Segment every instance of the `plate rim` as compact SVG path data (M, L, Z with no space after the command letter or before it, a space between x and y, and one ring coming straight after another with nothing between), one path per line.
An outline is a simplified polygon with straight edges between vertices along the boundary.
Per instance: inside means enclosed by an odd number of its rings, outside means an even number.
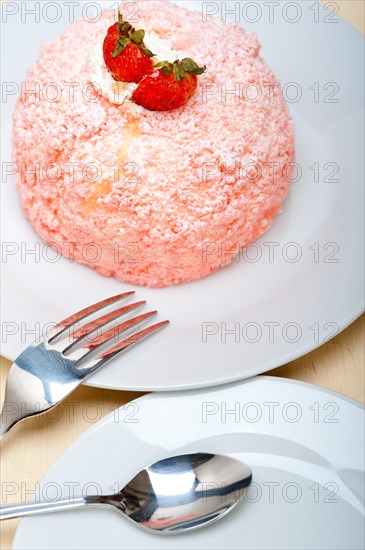
M325 388L308 382L282 377L267 375L258 375L245 380L241 380L230 384L231 389L254 382L258 383L263 382L267 382L270 384L279 384L285 387L288 384L294 385L302 389L306 392L313 390L325 395L330 395L348 403L351 406L360 411L365 411L365 404L359 401L331 389ZM101 430L110 423L116 411L120 410L125 405L123 405L110 412L92 426L87 429L78 436L61 454L42 477L39 483L41 487L49 473L62 459L66 455L86 439L93 437L93 433ZM220 389L224 391L228 389L227 384L223 384L225 385L203 388L202 391L192 390L182 391L178 394L172 391L168 392L150 393L137 398L132 402L139 403L143 400L154 400L163 398L170 394L171 397L188 397L189 395L202 396L207 393L211 393ZM21 519L15 533L12 547L15 550L20 547L16 544L19 536L19 528L22 523ZM124 430L124 425L123 421L112 422L117 425L119 429ZM32 518L23 518L28 520Z
M101 382L93 383L92 377L88 378L81 384L90 387L104 389L109 389L115 391L138 392L162 393L192 391L207 388L213 388L236 383L242 381L249 380L256 377L257 375L264 376L263 373L268 372L273 369L278 368L298 359L318 349L327 343L321 342L314 346L303 346L307 349L299 348L294 351L283 358L285 359L282 363L274 365L275 361L273 359L273 365L269 367L265 366L259 372L255 367L255 373L251 374L248 372L247 376L239 375L227 379L227 377L223 380L213 380L209 382L188 384L171 386L153 386L151 390L151 385L146 386L140 385L139 386L133 385L129 386L117 385L117 386ZM338 336L342 332L362 316L365 310L362 304L355 313L349 316L348 320L339 326L339 330L334 337ZM9 358L6 354L1 354L2 357L11 362L17 360ZM269 374L265 377L271 377Z

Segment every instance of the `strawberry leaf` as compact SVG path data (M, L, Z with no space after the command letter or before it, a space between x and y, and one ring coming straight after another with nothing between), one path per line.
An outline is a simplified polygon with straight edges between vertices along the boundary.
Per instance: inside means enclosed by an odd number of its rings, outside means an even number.
M186 74L186 72L184 68L177 62L176 61L173 65L173 70L175 77L178 82L185 78Z
M188 74L195 75L200 75L204 73L206 69L206 66L202 67L199 67L198 64L191 59L189 58L185 58L179 62L179 64Z
M144 39L145 33L145 31L141 29L142 30L132 31L130 34L130 38L135 44L140 45L142 44Z
M169 65L164 65L160 70L164 75L169 76L172 72L173 68L172 64L167 64Z
M171 63L169 63L169 62L165 60L166 61L162 61L157 63L152 66L155 68L162 68L160 67L171 65Z
M187 71L189 74L197 76L203 74L206 70L206 66L203 67L194 69Z
M155 55L146 47L144 43L145 31L142 29L137 30L128 22L123 20L123 16L120 12L118 15L118 29L119 37L116 43L115 49L112 55L113 58L117 57L131 41L137 45L144 53L150 57L152 57Z
M198 65L190 58L184 58L179 62L187 71L193 69L198 68Z
M179 82L185 78L187 74L195 75L199 75L203 73L206 69L206 67L199 67L191 58L186 58L181 61L177 60L172 63L165 60L157 63L154 66L155 69L160 68L162 73L168 76L173 72L176 80Z
M114 58L118 56L125 48L130 42L129 38L124 38L120 37L117 42L116 45L115 49L112 54L113 59Z
M144 53L150 57L154 57L155 55L154 53L143 45L139 45L139 47Z

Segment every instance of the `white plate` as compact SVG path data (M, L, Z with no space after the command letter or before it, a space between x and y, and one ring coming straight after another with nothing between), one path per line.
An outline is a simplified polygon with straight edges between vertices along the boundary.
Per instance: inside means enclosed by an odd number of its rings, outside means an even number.
M255 23L241 22L249 31L256 31L263 45L262 54L284 84L288 97L293 98L300 85L302 99L290 105L295 122L297 145L297 161L302 171L302 178L293 185L282 215L277 218L272 229L240 261L200 282L160 290L136 288L138 298L148 299L149 307L160 310L160 319L170 318L170 327L94 375L88 384L102 387L139 390L170 390L201 387L242 379L278 366L310 351L352 322L363 311L363 100L364 80L363 39L358 33L330 12L302 2L300 18L296 24L285 21L297 17L285 1L275 11L274 23L270 22L268 7L263 8L262 18ZM24 263L20 252L3 259L2 353L13 359L48 322L56 322L92 302L131 288L114 280L104 278L89 269L62 259L54 263L46 262L41 253L47 252L22 215L12 178L2 184L2 240L24 251L39 246L39 257L28 255ZM2 80L18 82L24 79L26 66L31 66L42 43L63 31L69 25L63 9L63 17L58 23L34 22L34 16L28 16L26 25L20 22L21 10L2 27L7 54L2 61ZM12 96L2 105L3 161L10 161L11 115L16 97ZM27 47L18 49L19 24ZM201 8L202 2L184 2L184 6ZM255 12L245 12L241 3L242 15L252 20ZM226 329L238 331L236 335L223 336ZM291 262L297 253L302 255L298 262ZM262 255L258 261L253 262L254 254ZM274 253L273 262L269 255L270 246ZM50 10L48 18L56 17Z
M247 463L253 470L253 484L240 505L230 516L205 529L183 535L165 537L147 533L125 521L114 512L102 509L84 510L35 517L22 520L16 534L13 550L98 549L232 549L350 549L364 548L364 413L360 404L314 386L271 377L256 377L251 380L199 392L151 394L123 407L108 416L80 437L60 458L40 484L38 496L42 494L52 499L61 494L66 497L74 485L74 496L95 492L113 492L119 489L143 467L161 458L181 453L203 451L229 454Z

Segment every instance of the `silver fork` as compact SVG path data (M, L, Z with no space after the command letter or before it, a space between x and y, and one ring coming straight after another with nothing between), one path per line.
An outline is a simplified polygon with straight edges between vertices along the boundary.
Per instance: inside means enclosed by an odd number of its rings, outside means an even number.
M3 408L0 417L0 440L13 427L24 418L41 414L54 407L104 364L128 348L169 323L169 321L164 321L140 330L138 324L155 315L157 311L148 312L126 320L107 330L107 325L146 303L141 301L125 305L88 322L82 326L78 326L80 321L85 321L98 311L114 304L134 294L134 292L127 292L99 302L63 320L23 351L12 365L8 375ZM116 342L116 337L130 328L137 330L122 340ZM104 332L93 334L104 327Z

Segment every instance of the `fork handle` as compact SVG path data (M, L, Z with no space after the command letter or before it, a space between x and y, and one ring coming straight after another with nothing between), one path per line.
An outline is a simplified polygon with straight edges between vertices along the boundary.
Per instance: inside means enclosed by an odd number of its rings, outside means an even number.
M21 503L13 505L3 506L0 507L0 520L11 519L19 517L28 516L73 509L83 507L90 504L104 504L98 496L88 496L86 497L81 497L70 500L68 499L64 499L52 502L39 502Z

